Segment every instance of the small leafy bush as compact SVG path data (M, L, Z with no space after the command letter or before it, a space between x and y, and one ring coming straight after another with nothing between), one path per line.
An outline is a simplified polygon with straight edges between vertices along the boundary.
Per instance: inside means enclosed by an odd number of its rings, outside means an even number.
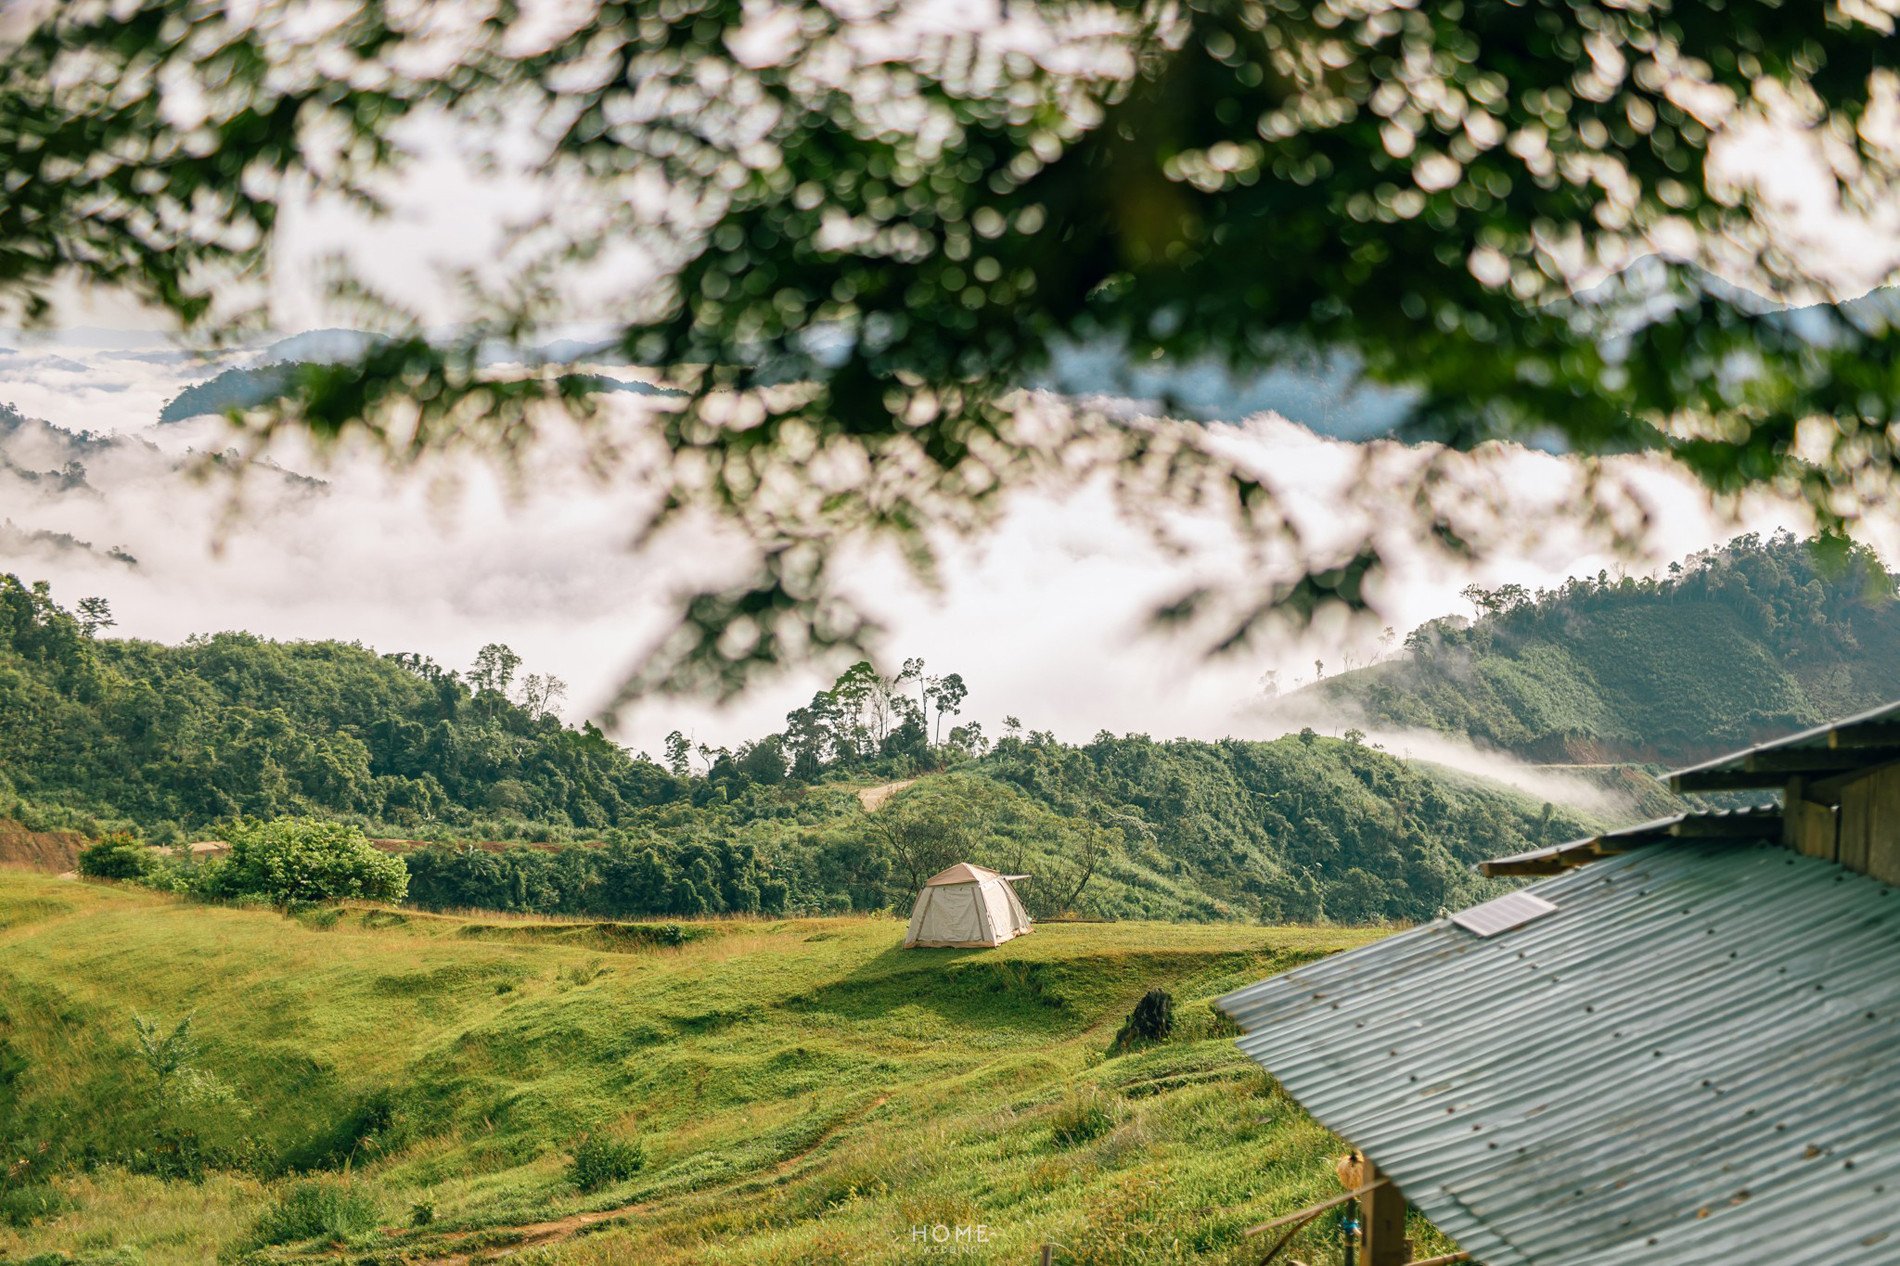
M1071 1097L1056 1108L1051 1118L1052 1137L1057 1146L1065 1148L1079 1146L1106 1134L1115 1126L1117 1116L1115 1103L1097 1091L1091 1090Z
M138 1052L152 1078L160 1099L165 1096L175 1076L188 1069L197 1049L191 1030L193 1015L188 1014L166 1034L159 1023L135 1012L132 1017Z
M399 902L407 891L409 876L403 859L378 851L355 825L304 818L284 818L269 822L240 822L225 832L232 848L218 872L218 895L229 897L257 896L282 905L349 898Z
M159 855L129 834L122 832L115 832L106 835L79 853L78 868L81 875L91 878L131 881L145 881L158 870L160 863Z
M152 871L141 882L155 889L176 894L215 899L225 895L222 883L223 859L213 856L200 856L181 850L170 855L161 857Z
M436 1204L430 1200L422 1200L411 1203L410 1222L412 1226L420 1227L432 1224L436 1218Z
M349 1184L325 1181L298 1182L258 1219L253 1228L253 1239L262 1245L281 1244L318 1238L329 1240L347 1239L374 1229L377 1224L377 1205L368 1192Z
M38 1183L20 1185L0 1186L0 1224L23 1228L63 1211L68 1203L54 1187Z
M644 1167L646 1160L644 1151L638 1143L597 1135L588 1135L576 1148L569 1169L569 1179L581 1192L593 1192L631 1178Z

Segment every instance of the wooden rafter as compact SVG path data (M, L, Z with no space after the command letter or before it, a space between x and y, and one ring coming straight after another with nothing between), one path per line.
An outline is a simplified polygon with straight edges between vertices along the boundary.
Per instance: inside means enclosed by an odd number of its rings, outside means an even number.
M1575 841L1567 844L1488 860L1478 864L1479 872L1490 877L1517 877L1551 875L1670 838L1748 840L1774 838L1782 834L1782 816L1776 812L1744 812L1689 815Z

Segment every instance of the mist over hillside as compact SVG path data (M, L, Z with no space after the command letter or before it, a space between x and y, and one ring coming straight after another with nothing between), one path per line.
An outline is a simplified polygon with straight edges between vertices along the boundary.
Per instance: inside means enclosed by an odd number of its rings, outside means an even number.
M1554 590L1532 593L1519 586L1467 591L1478 618L1447 617L1416 629L1399 657L1311 685L1280 702L1287 716L1311 713L1352 718L1369 729L1445 733L1536 762L1630 761L1684 764L1900 698L1900 605L1894 601L1895 580L1871 551L1835 541L1804 541L1785 533L1766 538L1748 535L1673 565L1662 578L1576 578Z

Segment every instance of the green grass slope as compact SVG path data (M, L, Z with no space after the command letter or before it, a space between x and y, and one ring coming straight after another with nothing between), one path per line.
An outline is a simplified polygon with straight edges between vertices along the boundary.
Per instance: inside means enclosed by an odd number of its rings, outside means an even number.
M914 1260L913 1226L986 1226L993 1260L1028 1260L1048 1240L1082 1263L1251 1260L1243 1228L1336 1191L1328 1162L1339 1147L1238 1053L1208 1004L1218 993L1377 934L1345 929L1053 924L996 951L900 951L901 924L886 918L701 923L680 948L648 946L637 936L584 939L562 924L468 920L357 907L286 918L273 912L197 906L149 893L0 870L0 1146L10 1161L0 1193L0 1260L159 1265L213 1261L461 1262L536 1244L533 1262L768 1263ZM363 1206L344 1232L267 1244L268 1213L303 1181ZM134 1047L133 1012L170 1023L191 1014L199 1049L162 1096ZM589 1134L639 1143L647 1161L637 1173L584 1194L568 1178L569 1155ZM1172 1040L1131 1054L1109 1053L1118 1026L1146 989L1171 990L1180 1022ZM431 1206L434 1220L412 1227L416 1205Z
M1407 727L1455 734L1538 761L1628 761L1683 764L1900 698L1900 605L1893 601L1894 580L1869 552L1836 553L1784 536L1739 538L1721 550L1694 557L1661 580L1598 577L1534 595L1506 589L1476 595L1484 616L1471 626L1440 620L1412 636L1405 657L1328 679L1295 698L1382 727Z

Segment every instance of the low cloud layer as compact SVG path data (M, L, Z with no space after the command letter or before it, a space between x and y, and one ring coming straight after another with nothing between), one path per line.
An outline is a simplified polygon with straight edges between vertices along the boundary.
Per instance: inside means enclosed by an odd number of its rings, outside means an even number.
M157 427L161 403L232 362L201 361L152 347L89 347L24 347L0 359L0 400L52 425L22 424L0 440L0 567L49 581L64 604L95 593L110 600L122 634L174 641L195 633L241 628L277 638L334 638L431 655L450 667L466 666L486 641L510 643L531 668L567 679L571 719L595 716L660 627L666 594L721 562L710 544L677 536L642 555L628 548L638 503L629 489L590 481L557 439L536 456L520 489L481 464L447 464L404 477L362 458L320 466L310 454L285 450L238 481L192 474L230 439L216 419ZM926 591L890 556L868 554L851 569L854 592L887 625L886 664L921 655L935 672L960 671L972 687L964 717L997 734L1006 714L1073 739L1105 729L1167 737L1271 737L1287 725L1261 704L1266 673L1283 689L1379 654L1382 624L1397 632L1465 606L1457 593L1468 583L1554 586L1570 575L1653 567L1742 531L1804 526L1794 507L1758 501L1725 519L1677 475L1632 459L1609 467L1651 519L1646 557L1622 559L1568 509L1580 492L1580 465L1560 456L1502 447L1462 460L1456 471L1476 500L1503 502L1497 551L1479 567L1456 563L1424 547L1381 490L1421 459L1418 450L1325 439L1271 414L1217 430L1224 446L1262 471L1321 547L1367 527L1383 535L1391 570L1376 591L1379 618L1280 636L1212 661L1193 637L1146 633L1146 615L1193 579L1231 579L1248 563L1213 535L1179 558L1118 518L1103 488L1019 496L993 535L947 546L941 591ZM650 752L673 727L713 745L731 745L774 728L842 665L832 663L765 684L729 708L658 699L625 712L618 737Z

